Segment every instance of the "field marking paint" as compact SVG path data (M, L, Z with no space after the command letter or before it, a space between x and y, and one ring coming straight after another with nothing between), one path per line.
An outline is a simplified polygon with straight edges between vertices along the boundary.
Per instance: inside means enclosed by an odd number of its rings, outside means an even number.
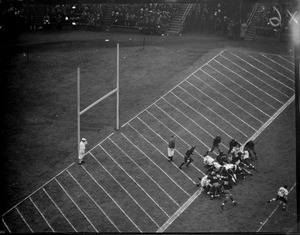
M139 120L145 125L160 138L167 144L169 143L163 138L162 137L161 135L157 133L147 124L141 119L139 118L141 117L137 117L138 121ZM192 163L190 164L195 167L195 169L202 173L203 175L204 173ZM176 152L183 157L184 157L182 153L181 153L175 149ZM190 177L189 178L193 183L195 183ZM177 166L173 161L172 163L177 167Z
M261 124L263 124L263 122L259 119L257 118L253 115L243 108L238 104L233 101L217 90L209 84L200 78L195 75L194 76L194 77L202 82L213 90L220 95L230 102L234 105L236 106L244 112L246 113ZM187 82L188 82L192 85L197 89L199 89L199 87L191 82L187 80Z
M274 87L267 82L261 79L257 76L252 73L248 70L237 64L229 59L222 55L219 55L222 57L227 60L231 63L232 63L243 70L247 73L251 75L265 84L278 92L286 97L290 97L287 95L283 92Z
M268 221L279 207L279 203L276 207L267 218L267 219L264 220L264 221L256 232L260 232L260 231L262 228ZM296 182L290 190L289 193L293 190L296 185Z
M3 217L2 218L2 222L6 228L9 233L11 233L11 231L9 227L6 223Z
M129 156L126 152L111 139L108 139L115 145L117 145L115 146L121 150L119 151L123 151L121 152L128 157L132 162L134 162L137 167L147 175L149 179L159 187L173 202L179 207L179 204L164 190L150 175L141 167L130 157ZM169 218L169 215L168 216Z
M105 212L98 204L91 196L82 186L69 171L68 169L67 172L77 184L84 192L93 202L96 206L106 217L110 222L118 231L119 232L121 231L118 228Z
M254 57L247 53L247 54L243 52L241 52L247 55L260 63L272 70L282 76L293 82L294 82L294 80L279 72L266 64L262 62Z
M188 207L202 192L202 189L199 189L175 212L156 232L158 233L162 233L178 218Z
M122 133L120 134L122 134L124 138L126 138L128 142L129 142L136 148L145 156L159 169L170 179L173 183L183 191L186 195L191 196L186 192L179 186L177 184L166 172L162 169L150 158L149 158L147 154L145 153L130 140Z
M30 230L32 234L33 233L34 233L33 229L31 227L27 222L17 207L15 207L16 210L22 219Z
M197 69L189 75L186 78L176 85L170 90L153 103L151 104L136 115L128 121L122 125L122 127L124 126L132 120L138 116L147 109L157 102L162 98L172 91L182 83L195 73L201 69L208 63L218 56L225 51L223 50L220 52L204 64L199 68Z
M83 165L82 167L86 172L99 187L100 188L102 188L100 189L106 193L106 194L114 203L120 210L128 219L137 229L139 232L143 232L141 230L132 220L125 212L121 207L112 197L97 181L88 171Z
M224 87L228 90L233 94L237 96L253 107L257 110L263 114L268 117L270 117L270 115L266 113L244 98L222 83L212 76L202 69L201 71L213 79L222 86ZM200 79L197 75L193 75L197 78Z
M280 55L278 56L280 57L288 62L294 66L294 62L292 62L289 60ZM265 54L266 54L266 53L265 52Z
M243 123L254 131L258 131L256 129L247 123L236 115L231 111L229 110L221 104L211 97L196 87L188 81L185 81L199 91L207 97L212 100L216 103L222 108L224 109L231 114L241 121ZM180 88L182 88L181 85Z
M98 233L98 231L92 223L80 208L77 204L72 198L69 194L60 183L55 177L55 180L58 184L68 197L73 203L82 214L90 224L94 230Z
M265 54L261 53L262 56L269 60L270 60L278 65L283 68L287 70L293 74L294 76L294 71L289 69L289 68L286 67L274 60L269 57L268 58Z
M127 194L145 214L158 228L159 226L153 219L145 210L135 199L123 186L110 172L106 169L92 153L90 153L91 155L98 163L110 176ZM97 146L101 147L100 145Z
M102 145L101 147L110 158L117 164L119 168L121 168L130 179L145 193L153 202L167 217L171 216L167 214L160 206L146 191L130 174L111 156L105 149Z
M198 190L193 196L187 200L187 202L174 213L170 218L157 232L163 232L178 218L180 214L182 214L195 199L200 195L202 191ZM250 140L255 140L257 137L259 135L265 130L267 126L271 124L279 115L279 114L283 112L288 105L294 100L295 96L294 94L293 96L273 115L253 136L245 143L246 143ZM295 182L295 184L293 187L297 184Z
M293 91L294 91L294 89L286 85L280 81L273 77L268 74L262 70L256 67L247 61L243 59L237 55L230 51L227 51L239 59L250 65L250 66L264 74L270 78L284 86L289 89Z
M178 87L181 89L190 96L194 99L199 103L206 107L208 109L213 113L218 116L218 117L224 121L234 129L238 132L245 136L246 137L248 137L248 135L243 132L236 127L232 124L226 119L221 116L215 111L208 106L202 102L197 98L193 95L191 94L185 89L180 86ZM177 97L174 93L171 94L175 95ZM229 134L226 135L230 136Z
M210 136L211 138L215 138L215 136L214 136L202 127L191 118L174 105L170 103L170 102L165 99L164 99L168 104L182 114L191 121L197 126ZM186 103L180 98L172 92L170 93L174 96L187 106L195 112L197 112L199 115L200 113L197 111L192 107ZM205 145L209 150L209 146L202 142ZM228 148L222 143L220 144L224 146L222 147ZM201 114L201 117L202 116L207 120L209 120L204 117L205 116ZM219 154L215 151L213 152L217 155ZM204 158L200 153L199 155L203 158ZM217 129L220 129L223 133L224 131L219 128ZM195 152L197 152L196 150Z
M270 107L274 109L274 110L278 110L274 106L265 101L261 98L256 95L248 90L243 86L242 86L238 83L233 80L219 70L210 65L207 66L209 66L222 75L234 83L242 89L249 93L250 94L254 97L258 99L262 102L266 104ZM254 85L250 82L245 79L241 76L230 69L226 66L219 62L220 61L215 60L215 62L219 64L228 70L232 73L235 74L240 77L258 90L259 90L263 93L269 96L275 100L280 104L283 105L283 102L280 101L269 94L260 88Z
M49 228L50 228L52 232L56 232L55 231L50 224L43 214L38 207L34 202L30 196L29 198L30 200L34 206L38 211L44 220L47 224Z
M163 153L155 146L148 140L135 128L129 123L128 126L129 126L136 132L146 141L154 148L165 158L167 158L164 153ZM176 184L176 182L170 175L170 180L171 178L173 182L183 191L189 196L191 195L185 191L177 182ZM183 172L180 172L183 174L191 181L194 183L195 183L190 177ZM173 162L171 163L175 166L177 165Z
M55 206L60 212L69 224L73 229L75 232L78 232L76 229L64 214L58 206L50 196L45 189L46 188L42 188L44 192Z

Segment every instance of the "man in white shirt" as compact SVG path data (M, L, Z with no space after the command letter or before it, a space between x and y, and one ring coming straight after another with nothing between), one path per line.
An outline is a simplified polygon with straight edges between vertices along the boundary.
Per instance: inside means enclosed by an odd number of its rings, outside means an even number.
M280 187L277 194L276 198L273 198L266 202L269 203L275 201L281 200L280 201L280 205L282 202L283 206L282 209L285 210L286 210L287 201L287 197L289 193L287 189L288 187L289 186L285 185L281 187Z
M83 158L84 156L87 143L87 140L84 138L82 138L80 142L80 147L79 154L78 159L79 157L79 163L80 165L84 163Z

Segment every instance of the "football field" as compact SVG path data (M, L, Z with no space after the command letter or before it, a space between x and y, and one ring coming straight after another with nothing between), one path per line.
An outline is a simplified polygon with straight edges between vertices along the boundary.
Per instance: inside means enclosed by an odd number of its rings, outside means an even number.
M255 140L276 117L294 101L294 66L293 57L288 56L230 49L224 49L194 71L152 104L124 123L119 131L114 132L88 151L84 158L85 164L79 166L76 161L1 216L2 221L9 232L149 232L164 232L203 192L195 185L206 172L203 162L203 155L211 147L213 138L218 134L222 139L221 149L226 153L229 141L234 138L244 145L250 139ZM185 153L192 144L196 146L193 163L188 168L184 166L181 171L178 167L182 162ZM168 162L167 151L168 142L173 134L176 138L176 149L173 162ZM293 190L295 186L294 181L288 190ZM256 231L260 231L259 225Z

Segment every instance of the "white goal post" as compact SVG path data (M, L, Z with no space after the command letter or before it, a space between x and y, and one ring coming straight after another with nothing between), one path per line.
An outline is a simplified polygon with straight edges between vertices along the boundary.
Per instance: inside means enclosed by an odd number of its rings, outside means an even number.
M80 143L81 139L80 134L80 116L93 107L111 95L114 95L112 94L116 93L116 130L119 130L119 43L117 43L117 71L116 88L94 102L87 107L82 110L80 108L80 68L77 68L77 120L78 144L78 156L79 158L80 147Z

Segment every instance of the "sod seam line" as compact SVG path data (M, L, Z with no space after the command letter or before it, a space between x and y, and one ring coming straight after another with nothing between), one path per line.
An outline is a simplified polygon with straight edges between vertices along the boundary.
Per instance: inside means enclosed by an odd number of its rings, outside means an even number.
M148 140L135 128L129 123L128 126L134 130L136 132L147 142L155 149L165 158L167 158L161 151ZM184 190L174 179L173 181L173 178L166 173L169 177L176 185L178 187L189 196L192 196ZM194 183L195 183L192 179L183 172L180 172L183 174L191 181ZM171 163L176 166L174 162Z
M267 82L257 76L248 70L237 64L231 60L222 55L220 56L227 60L234 64L234 65L238 67L247 73L251 75L256 78L256 79L260 81L271 88L272 89L285 96L286 97L288 97L288 95L287 95L283 92L279 90L273 86L271 85Z
M198 190L187 202L174 213L171 217L157 232L164 232L179 216L179 215L183 213L187 208L201 193L201 192L197 194ZM293 95L275 114L257 131L247 142L252 139L253 140L255 140L267 127L269 125L278 117L280 113L282 113L289 104L294 100L295 96L296 95Z
M214 102L218 105L223 109L224 109L228 112L233 116L240 120L243 123L254 131L258 131L256 129L246 122L239 117L231 111L229 110L213 98L205 93L201 90L197 88L192 84L190 82L186 81L188 83L193 87L199 91ZM182 86L179 87L182 88Z
M92 179L98 186L112 201L126 217L137 229L139 232L143 232L141 230L132 220L125 212L122 208L112 197L98 182L87 169L83 166L82 167L85 171Z
M162 190L168 197L172 201L179 207L179 204L164 190L150 175L140 166L130 157L129 156L126 152L111 139L108 139L115 145L117 145L115 146L121 150L119 151L122 151L124 155L125 155L133 162L134 162L137 167L142 171L143 171L144 174L147 175L148 178Z
M111 156L105 149L102 145L101 147L110 158L117 164L119 168L121 168L128 177L143 191L157 207L168 217L169 217L171 216L167 214L163 209L146 191L130 174Z
M239 59L243 61L248 64L255 69L264 74L270 78L284 86L289 89L293 91L294 91L294 89L286 85L282 82L276 79L267 73L253 65L239 56L229 51L230 53Z
M147 124L142 120L141 121L140 117L137 117L137 119L138 119L145 125L155 133L156 133L156 135L162 139L167 145L168 143L164 138L163 139L161 135L157 133ZM190 164L195 167L195 169L202 173L204 176L204 173L192 163ZM175 149L176 152L183 157L184 157L182 153ZM192 179L191 181L195 183ZM189 145L188 147L190 147Z
M254 87L256 90L254 91L258 90L262 92L262 94L265 94L271 98L276 101L281 105L285 104L281 101L277 99L259 87L250 82L246 79L241 76L237 73L223 64L216 60L214 61L219 64L226 69L231 73L236 75L237 76L241 78L245 81L250 84L250 86ZM223 73L218 69L214 68L214 66L208 65L211 67L215 70L221 74L225 77L227 78L240 87L248 92L261 101L265 103L269 106L275 110L278 110L274 106L265 101L264 99L259 97L245 88L245 87L249 88L246 86L242 86L238 83L232 79L230 79L228 75L226 75Z
M224 87L228 90L233 94L237 96L244 101L250 105L263 114L268 117L272 117L270 115L266 113L262 110L243 97L238 94L238 93L234 91L226 85L225 85L209 74L204 70L202 70L204 69L200 70L208 76L215 80L217 83ZM194 75L195 77L199 79L200 78L196 75Z
M105 212L98 204L91 196L83 187L75 178L69 171L70 170L66 170L67 172L77 184L92 201L96 206L105 216L109 221L117 230L119 232L121 231L118 228Z
M47 192L45 189L46 188L42 188L44 192L51 201L60 212L65 219L73 229L75 232L78 232L76 229L65 215L58 206Z
M292 75L294 75L294 71L289 69L289 68L286 67L274 60L269 57L268 58L265 54L261 53L262 56L276 64L285 69L292 73Z
M158 228L159 226L153 219L146 211L136 200L123 186L109 171L105 168L95 156L91 153L90 153L91 155L98 163L110 176L127 194L140 209L145 213L146 217L148 217ZM102 146L97 146L100 147Z
M261 225L257 231L257 232L261 232L260 231L262 228L268 221L279 207L279 203L276 207L267 218L268 219L265 219L263 223ZM290 194L296 185L296 182L290 190L289 192Z
M34 206L40 214L44 220L47 224L49 228L50 228L52 232L56 232L55 231L50 224L43 214L38 207L31 197L29 197L30 200Z

